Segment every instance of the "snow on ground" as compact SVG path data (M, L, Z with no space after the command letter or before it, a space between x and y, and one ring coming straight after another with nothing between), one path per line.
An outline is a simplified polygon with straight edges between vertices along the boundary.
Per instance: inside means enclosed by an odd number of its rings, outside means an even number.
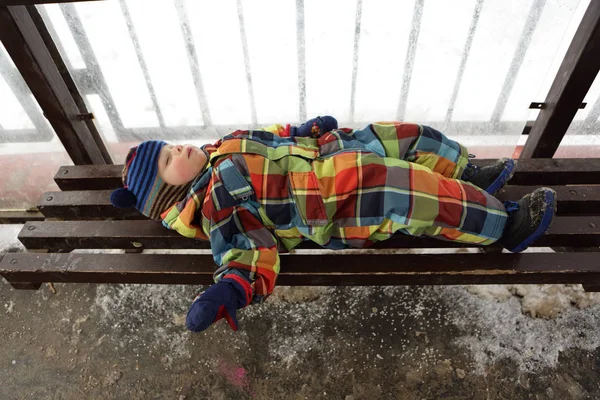
M403 286L337 288L333 287L279 287L266 304L249 307L239 312L241 331L229 333L224 323L211 329L224 330L236 348L247 345L248 338L243 328L257 321L266 323L271 355L289 368L306 349L317 349L324 359L341 349L332 348L345 335L359 335L375 320L384 322L379 326L371 325L374 337L383 333L378 331L409 332L426 337L434 329L456 328L458 333L446 340L467 350L473 362L473 373L483 374L487 366L505 358L513 359L520 372L534 372L547 367L555 367L562 352L568 349L593 350L600 346L600 332L597 328L600 318L600 294L585 293L580 285L481 285L477 286L446 286L410 288ZM136 348L147 345L148 337L140 334L140 329L152 333L150 342L168 344L169 351L162 361L167 366L175 359L190 358L190 336L186 333L184 324L187 308L198 289L188 285L98 285L91 313L95 321L119 335L121 347ZM434 346L427 346L418 354L389 354L382 336L381 352L374 357L421 357L423 369L443 361ZM0 232L0 253L23 248L15 240L21 225L3 225ZM353 327L334 325L347 318L357 318L359 323ZM364 311L365 299L376 298L369 312ZM11 313L14 304L6 303L4 307L6 313Z
M342 308L335 304L335 289L328 287L280 287L267 303L239 311L241 331L236 333L239 347L244 345L243 327L255 320L268 319L270 350L273 357L281 359L283 366L293 367L295 359L307 349L317 349L326 357L327 353L334 351L331 347L341 333L333 326L336 335L326 335L327 324L322 322L359 313L362 324L369 324L374 314L393 314L404 318L388 322L401 330L415 330L417 336L437 326L456 326L461 334L448 340L466 349L475 361L473 371L482 374L486 367L504 358L509 358L517 364L520 372L534 372L547 367L555 367L561 352L572 348L592 350L600 346L600 332L597 328L600 317L598 294L586 294L575 285L520 285L516 287L496 285L492 287L472 286L421 287L416 293L407 291L405 286L382 288L387 298L368 315L360 311L364 299L371 297L381 288L369 287L346 288L344 294L350 298ZM158 317L166 326L161 326L153 322L155 340L159 342L170 338L172 357L189 357L185 336L173 341L173 335L181 335L185 313L193 291L189 286L139 285L102 285L98 291L96 302L102 322L118 329L123 325L128 325L127 345L136 345L135 326L145 325ZM427 322L420 326L407 326L401 323L405 319L421 319L430 303L441 303L445 311L426 317ZM423 357L423 367L440 362L439 355L432 349L413 355ZM556 309L557 302L561 304L561 311L543 315L548 318L534 318L542 315L532 310ZM362 331L362 326L356 326L356 331Z

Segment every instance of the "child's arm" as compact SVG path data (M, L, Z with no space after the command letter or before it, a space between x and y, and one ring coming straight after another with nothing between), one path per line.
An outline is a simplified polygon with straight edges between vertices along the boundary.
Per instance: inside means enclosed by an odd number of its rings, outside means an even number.
M252 303L259 303L272 293L279 270L280 263L276 239L252 213L242 206L237 206L224 212L214 212L210 232L211 247L214 259L219 267L213 276L216 283L195 299L187 315L186 322L188 329L197 332L203 331L216 321L225 318L234 331L238 328L236 310L243 308Z
M212 286L195 300L188 314L187 326L192 330L198 331L204 330L212 323L224 317L228 320L233 329L238 329L234 311L251 303L259 303L272 293L279 270L279 255L277 249L277 240L255 215L246 208L247 204L235 200L230 196L237 193L234 189L231 194L224 190L224 185L220 178L223 174L222 167L218 167L219 173L214 170L206 174L206 182L199 182L185 200L173 206L163 214L163 225L178 232L186 237L210 240L214 259L218 267L214 277L216 284ZM252 193L245 199L252 198ZM233 168L228 172L235 172Z
M222 278L233 272L237 275L246 279L251 283L251 294L250 298L252 303L260 303L272 293L279 272L280 262L276 239L273 235L252 212L242 206L236 206L221 212L215 210L212 220L210 231L211 248L215 262L219 266L214 275L215 282L219 282Z

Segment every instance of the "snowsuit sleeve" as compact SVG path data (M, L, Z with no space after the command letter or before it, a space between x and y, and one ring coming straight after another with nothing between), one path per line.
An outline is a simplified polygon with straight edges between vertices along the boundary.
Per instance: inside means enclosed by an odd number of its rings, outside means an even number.
M280 259L275 238L263 224L249 210L242 206L235 206L226 210L216 211L211 216L210 239L212 253L218 268L214 275L214 279L217 283L221 278L234 271L240 273L250 281L253 290L252 303L260 303L273 292L280 267Z
M202 210L208 222L208 233L214 260L218 267L214 275L215 282L219 281L222 277L233 271L243 274L250 282L253 290L252 303L260 302L273 291L280 268L280 259L278 251L277 240L270 230L265 227L257 211L258 207L257 198L251 185L237 169L231 159L227 158L218 162L213 174Z

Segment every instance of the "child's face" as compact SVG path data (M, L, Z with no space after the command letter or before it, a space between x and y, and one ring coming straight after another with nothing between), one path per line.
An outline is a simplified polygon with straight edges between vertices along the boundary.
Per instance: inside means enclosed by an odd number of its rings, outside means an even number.
M197 147L190 145L171 145L167 144L161 150L158 161L158 170L160 175L164 182L171 185L178 186L189 182L195 178L206 163L207 159L205 153Z

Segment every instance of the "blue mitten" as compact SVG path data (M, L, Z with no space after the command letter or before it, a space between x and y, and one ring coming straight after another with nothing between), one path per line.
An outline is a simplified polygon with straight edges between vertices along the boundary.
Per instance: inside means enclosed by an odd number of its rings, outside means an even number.
M319 117L309 120L303 124L298 127L294 127L294 131L292 136L313 137L318 137L325 133L338 128L338 124L336 119L331 116L322 116L324 117Z
M229 274L224 276L221 280L196 297L189 310L186 319L186 325L188 329L194 332L200 332L206 329L213 323L223 318L225 318L233 330L237 332L238 326L236 310L244 307L250 303L252 296L252 289L249 282L245 279L235 274Z

